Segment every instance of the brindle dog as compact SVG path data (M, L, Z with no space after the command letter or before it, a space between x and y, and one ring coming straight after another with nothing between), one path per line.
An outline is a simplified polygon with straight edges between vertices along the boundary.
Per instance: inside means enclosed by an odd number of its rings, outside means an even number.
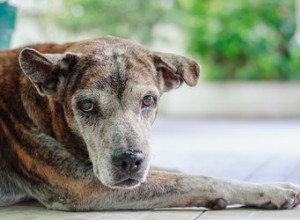
M190 86L195 86L198 80L200 69L196 62L187 58L171 54L152 52L130 41L112 37L94 39L61 45L55 44L45 44L23 49L0 51L0 206L5 206L29 199L36 199L49 209L68 210L142 209L169 207L205 206L214 209L223 209L229 204L241 204L266 208L291 208L300 203L299 195L300 187L290 184L255 184L224 179L199 176L194 176L158 171L149 171L149 155L148 132L156 116L160 96L165 92L178 87L184 82Z

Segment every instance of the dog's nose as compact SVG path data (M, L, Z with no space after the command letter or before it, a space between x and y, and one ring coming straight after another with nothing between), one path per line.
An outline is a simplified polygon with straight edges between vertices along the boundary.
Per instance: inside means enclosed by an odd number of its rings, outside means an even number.
M141 151L127 150L128 151L118 152L112 155L112 162L114 166L115 166L122 171L127 173L130 174L136 173L142 166L142 164L145 158L144 154Z

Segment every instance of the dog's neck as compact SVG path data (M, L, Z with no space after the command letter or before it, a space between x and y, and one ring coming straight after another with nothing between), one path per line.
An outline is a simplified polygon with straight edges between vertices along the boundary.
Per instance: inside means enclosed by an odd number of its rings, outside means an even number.
M29 80L28 80L26 76L19 75L23 78L22 81L26 81L21 87L21 100L28 117L31 120L38 130L52 137L61 143L71 153L80 159L84 160L88 160L88 153L85 145L83 140L77 135L76 135L68 125L65 118L63 106L57 101L52 100L45 96L40 96L37 91Z

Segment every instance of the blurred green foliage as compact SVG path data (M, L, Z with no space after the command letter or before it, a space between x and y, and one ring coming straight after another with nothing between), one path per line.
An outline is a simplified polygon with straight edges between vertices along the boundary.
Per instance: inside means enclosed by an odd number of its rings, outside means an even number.
M165 23L175 21L173 19L176 15L176 7L174 7L174 1L172 0L112 0L63 0L63 4L65 8L67 16L59 19L59 24L68 30L75 32L84 32L84 31L100 33L107 35L112 35L129 38L135 38L144 43L150 43L155 34L153 31L154 27L161 22Z
M172 23L181 27L186 34L188 41L188 50L199 58L205 70L205 75L208 80L216 81L225 80L300 80L300 47L293 40L295 29L295 9L294 0L232 0L228 1L220 0L130 0L123 1L118 0L63 0L63 4L69 16L61 17L59 23L67 30L74 32L94 31L104 34L109 34L124 37L137 39L147 44L155 37L154 27L160 23Z
M295 11L294 0L232 0L228 1L218 0L182 0L181 5L185 11L189 12L189 19L187 23L189 39L189 48L192 53L199 54L207 68L207 79L213 80L300 80L300 47L293 40L295 29Z

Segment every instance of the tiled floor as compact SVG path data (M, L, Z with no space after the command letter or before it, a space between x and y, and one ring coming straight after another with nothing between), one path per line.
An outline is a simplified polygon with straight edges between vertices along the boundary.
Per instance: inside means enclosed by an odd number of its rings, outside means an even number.
M186 209L168 211L170 210L154 211L126 211L104 212L84 212L80 213L70 212L63 212L47 210L39 205L35 204L28 203L28 204L17 205L12 207L4 208L0 211L0 220L16 220L20 219L29 220L60 220L58 219L67 220L98 220L102 219L109 220L136 220L140 219L147 220L153 220L157 219L166 220L192 219L196 219L204 212L196 210L184 210Z
M151 141L152 145L152 162L156 166L179 170L191 174L221 176L256 182L274 182L289 181L300 184L300 121L241 121L219 120L167 119L160 118L154 125ZM65 220L106 219L167 219L174 220L181 219L185 220L198 219L211 219L300 219L300 206L292 210L261 210L248 208L234 207L220 211L211 211L195 208L147 211L105 212L91 212L75 213L51 211L47 210L35 203L26 203L0 209L0 220L34 219L39 220L61 219Z

